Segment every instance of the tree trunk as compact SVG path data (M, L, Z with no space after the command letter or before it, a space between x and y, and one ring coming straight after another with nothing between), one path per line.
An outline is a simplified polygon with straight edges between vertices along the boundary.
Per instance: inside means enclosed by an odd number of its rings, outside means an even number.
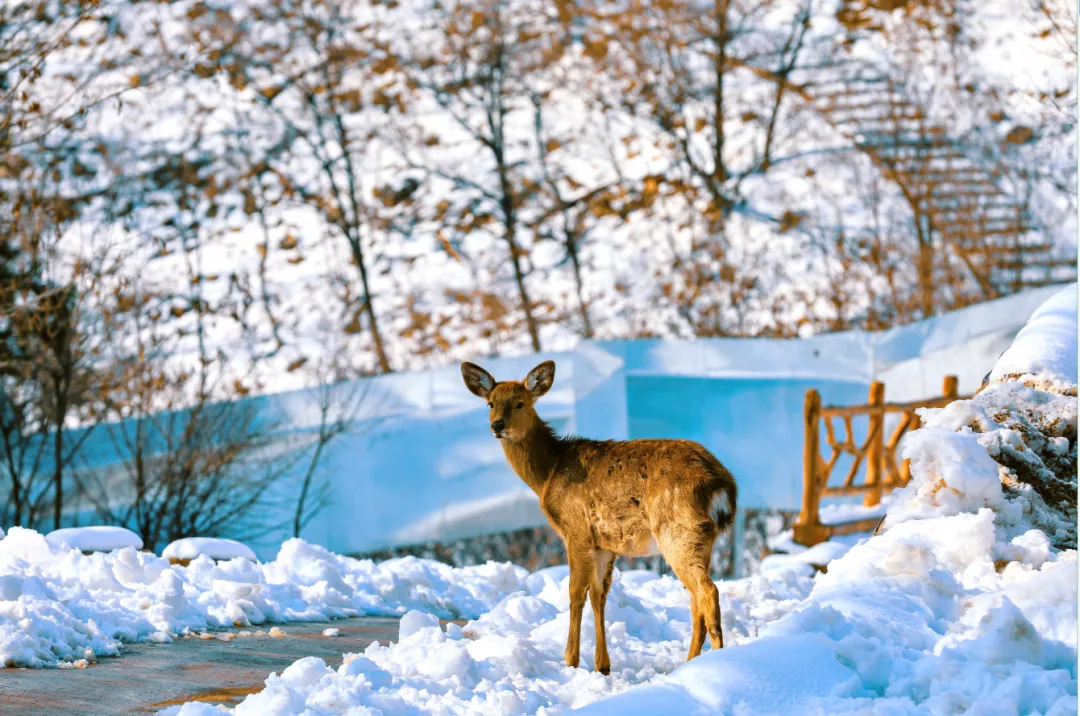
M365 261L359 236L342 227L348 239L352 255L357 265L362 287L364 302L364 311L368 320L380 372L391 373L392 369L386 353L374 310Z
M63 501L63 450L64 422L66 414L66 390L62 390L57 383L57 396L54 447L54 529L60 529Z
M503 215L505 230L505 238L511 254L511 260L522 308L524 312L533 350L537 352L542 350L539 336L538 327L525 283L525 276L521 266L519 249L516 239L516 212L513 195L503 154L502 143L496 142L493 147L499 176L501 196L500 204Z
M933 247L928 234L924 229L920 216L916 214L917 236L919 243L918 263L917 267L920 304L923 318L931 317L934 313L933 256Z
M584 296L583 282L577 248L576 235L567 231L567 250L572 266L580 314L583 322L583 332L585 338L592 338L593 334L589 315Z
M714 62L714 69L716 85L714 96L714 130L715 134L714 155L714 178L718 183L726 181L727 173L723 155L725 139L724 122L724 80L726 69L726 48L728 40L728 0L714 0L714 7L717 18L716 55Z

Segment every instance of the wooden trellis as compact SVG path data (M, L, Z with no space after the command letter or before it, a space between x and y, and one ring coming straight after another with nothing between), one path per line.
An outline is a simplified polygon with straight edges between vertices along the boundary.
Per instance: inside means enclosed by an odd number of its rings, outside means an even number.
M906 484L910 478L909 460L897 460L897 447L906 433L919 427L920 419L915 412L918 408L943 406L958 399L956 376L946 376L943 381L942 397L908 403L885 403L885 384L876 381L870 385L868 404L851 406L822 406L818 390L807 390L804 408L805 430L804 453L804 489L801 511L794 527L794 541L809 546L827 540L831 535L873 530L880 518L875 517L832 525L822 524L818 515L821 498L864 494L864 505L870 507L879 504L883 493ZM829 482L834 468L842 455L852 456L852 463L842 484L830 486ZM860 443L856 442L852 422L856 416L868 416L867 437ZM884 433L887 414L899 414L899 420L887 439ZM820 446L822 425L830 453L828 459L822 456ZM839 440L834 423L841 421L844 436ZM856 479L863 467L861 483Z

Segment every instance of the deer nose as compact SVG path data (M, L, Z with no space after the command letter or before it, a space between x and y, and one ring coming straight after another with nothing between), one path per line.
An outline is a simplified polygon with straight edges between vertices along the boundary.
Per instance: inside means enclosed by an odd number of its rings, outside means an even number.
M495 421L491 423L491 428L493 432L497 433L502 432L505 426L505 421L500 419Z

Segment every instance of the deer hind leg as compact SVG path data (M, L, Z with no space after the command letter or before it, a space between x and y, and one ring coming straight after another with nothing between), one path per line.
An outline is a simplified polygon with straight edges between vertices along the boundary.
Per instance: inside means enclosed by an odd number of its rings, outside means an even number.
M589 588L589 598L593 609L596 633L596 642L594 663L596 670L605 675L610 674L610 659L607 651L604 615L607 595L610 589L615 558L614 552L599 550L593 553L594 568Z
M595 570L592 550L568 550L568 557L570 572L569 586L570 608L570 622L569 631L565 653L565 661L568 666L576 668L579 664L581 623L584 604L590 583L594 578Z
M669 527L658 539L663 556L683 584L690 591L693 633L688 654L688 661L699 655L704 641L704 634L708 632L712 650L723 648L723 641L718 591L709 574L712 547L717 535L716 527L709 528L704 525L695 529L686 527Z
M688 654L687 662L700 654L705 638L706 631L705 626L705 619L698 605L698 601L695 592L691 591L691 618L693 631Z

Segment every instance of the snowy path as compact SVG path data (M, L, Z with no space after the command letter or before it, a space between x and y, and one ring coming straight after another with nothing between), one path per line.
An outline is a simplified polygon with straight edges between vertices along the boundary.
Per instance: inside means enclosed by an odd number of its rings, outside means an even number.
M152 713L171 704L192 700L233 705L246 695L261 690L269 672L279 672L301 657L315 655L336 666L342 662L342 652L362 650L375 640L385 643L398 638L398 620L393 618L358 618L315 623L293 623L278 625L287 636L278 639L267 636L242 636L227 642L219 639L178 639L171 644L144 643L125 645L121 657L105 658L83 670L0 669L0 716L42 716L63 713L101 715ZM330 626L341 631L338 637L326 637L321 633ZM231 629L214 634L239 633L245 629ZM246 629L249 631L271 628L267 626Z

